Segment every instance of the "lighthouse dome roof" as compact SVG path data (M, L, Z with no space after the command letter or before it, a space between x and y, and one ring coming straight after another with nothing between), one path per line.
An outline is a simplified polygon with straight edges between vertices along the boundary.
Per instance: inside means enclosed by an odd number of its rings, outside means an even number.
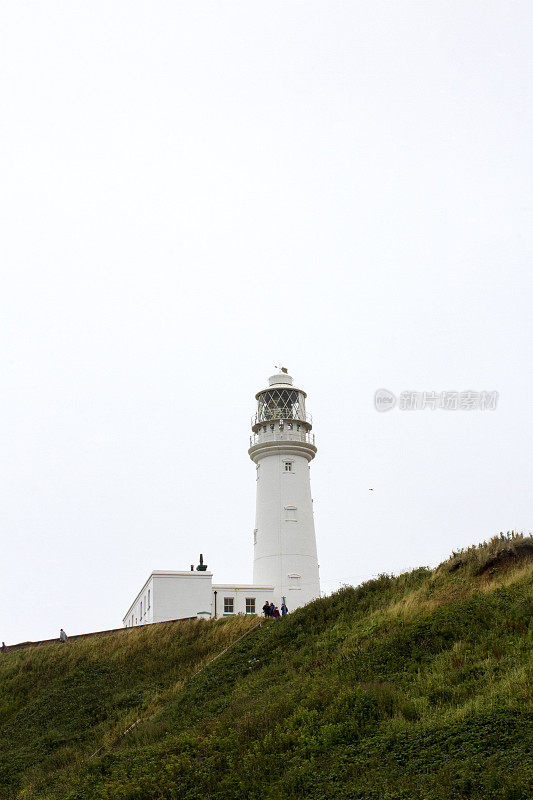
M274 375L270 376L268 380L269 384L269 387L273 387L275 388L280 387L293 386L293 378L285 372L281 372Z
M268 382L269 386L261 390L255 395L258 400L260 396L272 390L282 390L296 392L300 394L303 398L307 397L306 392L299 388L293 385L293 378L284 370L269 377Z

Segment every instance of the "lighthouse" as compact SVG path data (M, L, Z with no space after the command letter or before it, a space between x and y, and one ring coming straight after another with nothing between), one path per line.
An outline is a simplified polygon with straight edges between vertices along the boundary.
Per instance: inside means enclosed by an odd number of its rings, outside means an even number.
M254 532L253 583L215 583L201 552L198 565L190 564L190 570L153 570L131 604L123 619L123 625L129 627L160 622L195 618L202 619L217 618L242 614L251 615L260 614L265 602L280 607L284 601L291 611L320 596L317 554L310 483L310 463L317 452L310 415L306 411L306 392L295 387L285 367L270 378L268 387L256 393L257 411L252 420L249 454L257 469L256 526ZM183 531L183 541L190 541L190 531ZM205 551L203 544L196 540L197 551Z
M317 453L310 415L306 411L306 392L293 386L293 380L284 367L280 372L270 377L268 387L256 393L257 411L252 420L249 454L257 469L256 520L254 534L254 551L253 584L273 586L274 603L286 602L290 610L299 607L320 596L319 574L310 482L310 463Z

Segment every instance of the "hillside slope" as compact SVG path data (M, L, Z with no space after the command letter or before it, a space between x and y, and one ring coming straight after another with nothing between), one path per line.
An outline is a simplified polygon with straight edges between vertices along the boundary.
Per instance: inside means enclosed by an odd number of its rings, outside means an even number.
M200 667L257 623L256 617L140 628L107 637L8 653L0 661L0 797L52 800L164 800L297 800L448 800L452 798L527 800L533 796L531 680L532 676L533 540L503 537L456 555L433 571L422 568L398 577L382 576L355 589L350 587L251 632L211 665ZM124 737L122 732L139 717L148 718Z

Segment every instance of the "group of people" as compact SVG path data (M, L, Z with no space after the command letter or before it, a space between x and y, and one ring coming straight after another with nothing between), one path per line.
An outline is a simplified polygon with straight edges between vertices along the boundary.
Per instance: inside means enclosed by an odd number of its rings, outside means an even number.
M269 617L278 618L284 616L288 613L288 609L284 601L282 604L281 609L281 615L277 605L276 607L272 601L269 605L268 601L266 601L262 608L265 618L271 618Z

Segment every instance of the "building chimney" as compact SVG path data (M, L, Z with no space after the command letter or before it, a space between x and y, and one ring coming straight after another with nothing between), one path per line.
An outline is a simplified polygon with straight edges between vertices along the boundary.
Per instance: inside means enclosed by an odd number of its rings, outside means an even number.
M204 565L203 560L203 554L200 554L200 562L198 566L196 568L197 571L206 571L207 569L207 565Z

